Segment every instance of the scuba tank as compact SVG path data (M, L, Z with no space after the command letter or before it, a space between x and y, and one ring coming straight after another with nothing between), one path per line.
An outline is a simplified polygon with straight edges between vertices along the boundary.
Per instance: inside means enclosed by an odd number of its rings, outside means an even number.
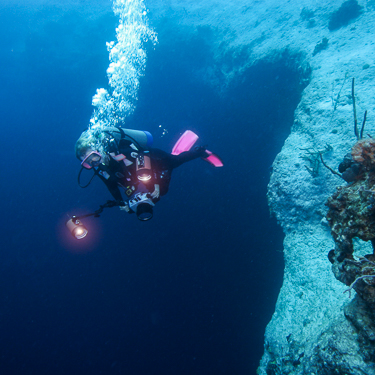
M135 141L136 143L144 149L146 149L152 146L153 142L153 138L150 132L146 131L141 131L129 129L124 129L118 128L123 131L123 133L124 137Z
M113 137L117 144L119 145L121 140L125 140L133 143L137 149L143 150L147 149L152 146L153 142L153 138L151 134L147 131L142 131L130 129L126 129L118 127L107 127L103 132Z

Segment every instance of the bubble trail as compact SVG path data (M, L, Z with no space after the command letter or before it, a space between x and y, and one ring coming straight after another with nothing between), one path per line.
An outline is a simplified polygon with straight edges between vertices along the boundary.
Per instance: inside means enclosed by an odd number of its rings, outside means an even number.
M110 63L107 72L109 83L109 89L98 88L91 102L94 107L93 115L90 120L89 129L100 131L103 127L110 126L117 126L125 120L135 109L140 82L140 79L144 74L147 58L145 48L145 43L149 41L155 45L157 42L157 35L148 25L147 11L145 6L143 0L114 0L113 5L113 10L115 14L119 16L119 23L116 29L116 42L114 41L107 43Z

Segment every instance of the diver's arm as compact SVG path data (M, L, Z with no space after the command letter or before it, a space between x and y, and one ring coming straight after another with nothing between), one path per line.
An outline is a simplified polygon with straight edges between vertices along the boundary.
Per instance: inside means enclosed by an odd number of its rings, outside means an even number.
M103 176L99 175L100 179L104 182L109 191L116 201L121 202L123 201L123 198L121 193L116 182L105 179Z
M119 204L119 206L120 210L125 211L130 214L134 212L130 210L128 202L123 201L123 198L120 190L116 182L112 181L106 179L100 175L98 176L100 177L107 187L109 191L114 198Z

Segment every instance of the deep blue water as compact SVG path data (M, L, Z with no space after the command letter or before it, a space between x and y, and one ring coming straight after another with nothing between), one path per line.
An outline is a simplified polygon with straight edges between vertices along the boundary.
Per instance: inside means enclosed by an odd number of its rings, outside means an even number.
M1 70L0 102L2 130L1 164L2 168L2 236L0 258L0 374L151 374L254 374L263 351L263 334L273 312L283 275L282 232L268 212L266 193L272 162L288 134L302 88L290 55L272 63L260 63L245 72L221 95L195 73L214 63L209 48L210 30L188 34L176 32L173 19L154 25L159 35L159 45L149 49L146 73L141 85L137 109L124 126L152 131L156 147L169 151L182 131L191 129L198 133L203 143L222 157L226 166L218 170L198 159L174 171L169 193L156 206L153 221L144 224L114 208L106 210L100 219L86 219L91 235L78 244L63 227L68 215L90 212L112 197L97 179L85 191L79 188L76 181L79 165L74 155L74 142L87 126L92 112L91 99L97 87L106 87L108 59L105 42L114 39L116 19L111 12L111 2L93 1L103 13L90 13L88 4L80 2L63 12L56 7L37 4L28 8L8 2L0 7L0 37ZM160 123L169 133L161 138Z

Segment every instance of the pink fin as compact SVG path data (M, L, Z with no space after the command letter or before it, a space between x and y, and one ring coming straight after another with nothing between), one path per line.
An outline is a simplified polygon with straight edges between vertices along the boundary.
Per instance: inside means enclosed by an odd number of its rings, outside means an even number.
M189 151L198 139L200 137L193 132L189 130L188 130L183 133L174 146L171 153L174 155L178 155L183 152L185 151Z
M216 167L222 167L223 165L223 163L218 156L207 150L205 151L210 155L206 158L203 158L203 159L211 164Z

